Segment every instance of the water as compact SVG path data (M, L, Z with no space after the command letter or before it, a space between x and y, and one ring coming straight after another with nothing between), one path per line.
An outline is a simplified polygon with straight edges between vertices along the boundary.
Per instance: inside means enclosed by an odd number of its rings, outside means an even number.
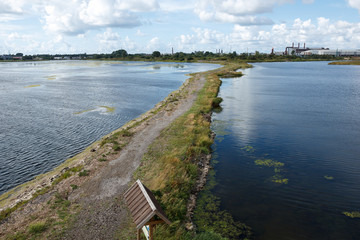
M15 186L25 182L37 175L49 171L70 157L81 151L93 142L150 109L170 93L181 86L184 80L189 77L184 74L217 68L219 65L203 64L191 64L128 62L72 61L52 61L48 62L34 62L0 63L0 176L0 194ZM116 108L112 113L106 107Z
M219 96L225 100L222 104L223 111L213 115L213 128L217 135L213 148L218 162L215 166L217 185L212 191L221 198L221 207L227 210L238 220L244 222L254 230L256 239L276 240L301 239L360 239L360 218L348 218L343 212L360 211L360 70L360 66L333 66L323 62L310 62L306 63L254 63L254 68L245 70L245 76L241 78L223 80ZM269 159L283 163L285 166L278 168L255 165L257 159L263 160ZM275 183L274 179L283 179L284 183Z

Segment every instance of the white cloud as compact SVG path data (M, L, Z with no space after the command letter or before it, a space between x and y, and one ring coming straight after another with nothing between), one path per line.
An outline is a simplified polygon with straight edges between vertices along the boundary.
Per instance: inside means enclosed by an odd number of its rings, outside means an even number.
M151 52L154 51L159 50L161 47L160 39L157 37L152 38L148 43L147 46L147 50Z
M351 7L356 9L359 10L359 14L360 12L360 0L347 0L348 3Z
M269 0L265 1L259 0L251 0L253 1L243 0L199 0L196 5L194 12L198 15L201 20L206 21L214 21L234 23L245 25L265 25L273 23L271 19L264 17L259 17L255 15L265 13L271 12L273 8L277 5L293 2L292 0Z
M140 13L154 11L158 9L160 4L155 0L135 0L131 1L123 0L74 0L70 1L54 0L45 1L39 0L39 3L32 7L42 13L44 28L46 31L70 35L76 35L81 34L91 29L109 27L118 27L129 28L141 25Z
M0 5L0 13L3 14L3 13L8 14L19 14L23 13L23 7L24 3L23 1L5 0L1 0Z
M314 3L314 0L303 0L301 1L305 4L310 4Z

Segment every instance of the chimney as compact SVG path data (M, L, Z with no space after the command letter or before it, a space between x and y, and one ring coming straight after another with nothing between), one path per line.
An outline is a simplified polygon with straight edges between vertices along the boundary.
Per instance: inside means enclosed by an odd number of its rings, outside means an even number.
M292 48L294 48L294 41L292 44Z
M306 46L304 42L304 49L306 49Z
M298 49L300 49L300 43L298 43Z

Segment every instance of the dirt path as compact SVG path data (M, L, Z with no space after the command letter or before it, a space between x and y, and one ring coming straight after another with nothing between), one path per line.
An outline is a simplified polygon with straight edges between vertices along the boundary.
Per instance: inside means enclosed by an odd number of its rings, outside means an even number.
M162 130L167 127L170 123L190 109L196 98L198 90L202 88L205 82L205 77L196 77L186 88L189 94L187 97L179 100L176 105L173 105L171 110L165 108L150 119L142 123L136 130L136 134L132 137L131 141L121 152L118 158L109 162L107 166L103 168L93 176L76 191L70 194L68 198L71 202L75 202L81 205L81 211L75 222L65 234L65 239L114 239L121 229L121 225L127 223L129 217L125 206L122 200L122 196L124 192L129 186L133 173L140 165L142 157L146 152L148 147L159 135Z

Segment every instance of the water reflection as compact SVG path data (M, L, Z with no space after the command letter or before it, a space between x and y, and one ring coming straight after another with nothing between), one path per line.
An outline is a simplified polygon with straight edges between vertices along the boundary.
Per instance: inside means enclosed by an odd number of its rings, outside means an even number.
M244 78L224 79L219 96L224 99L222 112L214 114L213 119L224 123L226 134L216 138L214 147L218 162L215 168L218 184L213 192L222 199L222 207L230 212L239 220L244 222L253 228L258 239L356 239L360 234L360 219L346 217L343 212L360 211L360 150L360 109L358 109L360 72L357 66L348 67L328 66L326 62L314 63L267 63L255 64L254 68L246 70ZM274 180L288 179L287 184L283 181L273 181L277 173L282 175ZM281 169L275 167L276 163L282 163Z

